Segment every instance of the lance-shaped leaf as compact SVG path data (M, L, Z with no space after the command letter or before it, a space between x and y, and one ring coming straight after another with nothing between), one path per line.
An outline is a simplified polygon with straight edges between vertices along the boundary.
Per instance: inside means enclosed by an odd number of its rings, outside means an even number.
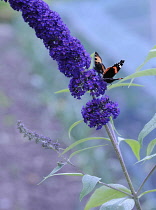
M156 44L149 52L143 63L135 70L138 71L151 59L155 57L156 57Z
M129 83L118 83L120 84L116 83L114 84L108 86L110 87L106 88L109 90L113 88L119 87L128 86L130 85L131 86L144 87L143 85L132 83L133 84Z
M139 66L137 67L136 72L140 71L143 66L151 59L155 57L156 57L156 44L149 52L143 63ZM132 83L134 79L132 79L131 82Z
M142 146L143 139L152 131L156 128L156 113L151 120L146 124L139 134L138 139L138 140Z
M65 165L67 164L65 163L57 163L58 165L45 177L43 179L39 184L40 184L48 178L52 176L57 172Z
M125 193L121 192L118 191L111 188L105 187L107 186L103 186L99 188L95 190L95 191L90 198L86 205L84 210L89 210L94 207L100 206L105 203L113 199L121 198L125 197ZM111 184L109 185L118 189L128 193L131 194L130 190L124 186L123 185L115 184Z
M51 176L58 176L62 175L69 176L83 176L83 174L81 173L57 173L59 174L54 174Z
M107 202L100 207L100 210L132 210L135 204L134 200L130 198L126 197L122 198L114 199L112 200Z
M80 202L83 198L83 197L90 193L95 187L97 183L102 179L100 178L95 176L87 175L88 174L84 175L82 179L83 187L83 188L80 194Z
M110 116L110 121L112 125L113 130L115 131L118 136L121 136L121 134L119 134L119 133L115 127L114 122L112 116Z
M120 138L120 142L124 141L125 142L129 145L137 159L138 160L140 160L140 149L141 147L139 142L135 140L131 139L126 139Z
M38 185L42 183L44 180L45 182L45 179L55 176L63 176L61 175L68 176L83 176L83 174L81 173L57 173L59 174L54 174L49 176L49 175L43 179L39 184L38 182Z
M155 57L156 57L156 44L149 52L149 53L146 58L145 60L146 62Z
M99 147L105 146L107 145L98 145L96 146L89 147L79 150L78 150L74 152L69 156L69 160L74 156L84 151L92 149Z
M63 90L56 91L55 94L61 93L70 92L69 89L61 89Z
M149 156L152 152L154 148L156 145L156 139L152 140L148 145L146 155Z
M149 69L138 72L136 72L126 77L121 80L120 80L115 84L118 84L127 80L139 77L146 76L155 76L156 74L156 68L151 68L153 69Z
M80 121L77 121L71 125L68 131L69 138L71 138L71 133L72 129L82 122L84 121L82 120L78 120Z
M65 154L67 152L72 149L76 146L84 142L92 140L96 140L103 139L109 141L110 141L110 139L102 137L89 137L91 138L87 138L81 139L75 142L65 149L61 155Z
M156 192L156 189L154 189L146 191L139 195L139 198L146 194L153 192Z
M147 156L139 161L135 163L139 163L144 161L149 160L156 156L156 152L155 154L148 156Z

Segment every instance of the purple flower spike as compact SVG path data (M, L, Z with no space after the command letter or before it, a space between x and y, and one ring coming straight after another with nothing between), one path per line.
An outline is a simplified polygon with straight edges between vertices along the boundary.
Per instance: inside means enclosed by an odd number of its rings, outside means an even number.
M96 75L96 71L94 69L90 69L90 70L84 72L78 77L73 77L70 81L69 88L72 96L73 96L78 99L81 99L81 96L85 94L85 92L90 91L90 95L98 97L99 96L104 94L106 89L107 89L107 83L98 75Z
M110 101L108 96L107 96L99 98L95 99L94 99L88 102L87 103L85 107L83 107L81 112L84 119L84 121L90 128L95 127L96 127L96 130L101 129L103 125L104 125L110 120L109 117L112 116L113 116L114 120L119 115L120 111L118 107L118 104L111 101Z
M11 6L14 10L21 11L24 21L28 23L30 27L34 29L38 38L42 39L45 46L49 51L50 56L57 61L59 70L67 77L72 77L70 81L69 88L72 95L79 100L88 90L93 98L93 100L89 101L86 106L82 108L82 113L85 123L90 127L96 127L97 130L103 128L101 127L109 121L109 117L112 116L116 118L120 112L117 103L110 101L108 97L95 98L104 94L107 88L107 84L104 79L100 77L94 69L87 70L89 67L91 62L91 58L77 38L71 36L70 31L64 23L58 13L51 10L45 2L41 0L3 0L9 2ZM30 131L31 132L27 132L25 128L23 131L24 135L29 137L29 139L36 138L36 141L41 141L44 147L50 148L54 147L56 151L58 149L58 145L55 146L51 139L44 137L38 136ZM21 125L21 129L23 128Z
M70 77L76 76L82 71L87 68L89 68L91 59L90 57L79 40L71 36L70 31L67 27L63 22L61 18L57 12L50 10L49 6L45 2L41 0L3 0L9 2L11 6L14 10L21 11L24 21L28 23L30 27L34 29L37 37L43 40L45 47L49 49L49 53L52 58L58 62L59 69L65 76Z

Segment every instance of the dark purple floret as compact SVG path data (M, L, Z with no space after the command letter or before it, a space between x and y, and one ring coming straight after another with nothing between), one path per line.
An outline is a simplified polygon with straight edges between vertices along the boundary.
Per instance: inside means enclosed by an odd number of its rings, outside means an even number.
M90 70L82 72L83 73L79 75L81 76L75 77L73 77L70 81L69 85L69 89L71 93L71 95L78 99L81 99L81 96L85 94L85 92L90 91L90 95L94 97L95 96L97 97L104 94L106 89L107 89L107 83L98 75L97 75L95 70L94 69L90 69Z
M92 101L87 102L86 106L82 108L81 112L84 119L84 122L89 125L88 126L92 128L92 127L96 127L96 130L101 129L103 125L104 125L111 119L108 117L113 116L114 120L119 115L120 111L118 107L118 104L111 101L110 101L108 96L104 96L106 97L103 97L91 100Z
M57 12L50 10L49 6L45 2L41 0L9 0L10 5L14 10L21 11L24 21L28 23L30 27L34 29L37 37L43 40L45 47L49 49L49 53L52 58L58 62L59 70L63 73L68 77L72 77L78 75L82 71L87 68L89 68L91 59L89 55L84 48L80 41L74 37L71 36L70 31L67 27L63 22L61 18Z

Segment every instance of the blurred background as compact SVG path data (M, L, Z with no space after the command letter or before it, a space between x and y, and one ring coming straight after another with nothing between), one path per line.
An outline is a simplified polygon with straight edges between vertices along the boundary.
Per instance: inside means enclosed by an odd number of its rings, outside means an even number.
M35 142L31 142L26 139L18 132L16 124L18 120L22 120L26 127L43 135L59 141L62 147L66 147L77 140L87 137L96 136L107 137L106 133L104 129L98 131L89 128L82 123L73 129L71 140L68 136L68 130L71 124L82 119L81 114L81 107L90 99L89 95L85 95L82 100L75 100L69 93L55 94L55 92L68 87L69 79L64 77L57 69L57 63L51 59L41 40L37 39L34 32L23 20L20 12L13 11L7 2L0 1L0 179L0 210L57 210L82 210L86 201L86 197L80 204L79 199L79 193L82 187L81 178L77 177L67 177L63 176L50 178L38 186L37 184L55 167L58 160L57 154L50 150L43 149L40 144L36 145ZM78 38L82 43L90 54L96 51L102 56L103 62L107 67L112 65L122 59L126 62L117 76L122 77L134 73L136 68L143 62L150 49L156 44L156 0L133 0L129 1L121 0L95 0L54 0L52 1L47 1L52 9L58 12L71 31L72 35ZM107 93L113 101L117 101L121 110L119 117L115 121L115 125L122 138L137 139L139 133L143 127L153 116L156 111L156 77L141 77L133 82L144 85L144 87L122 87L111 90ZM80 154L74 157L72 161L86 173L101 177L104 183L118 183L127 185L121 172L122 171L110 144L106 146L94 149ZM133 156L130 148L123 143L122 148L123 154L130 174L133 178L133 182L136 189L139 187L143 180L155 163L155 158L142 164L138 164L134 165L137 160ZM151 193L142 198L141 202L144 210L156 210L156 193ZM144 190L156 189L156 171L150 178L144 186ZM77 149L95 145L109 143L99 140L89 142L79 146ZM156 132L154 131L144 139L144 148L152 139L156 138ZM156 68L156 59L152 59L143 69ZM66 166L60 172L75 172L75 169L70 166ZM145 156L146 150L142 148L141 157Z

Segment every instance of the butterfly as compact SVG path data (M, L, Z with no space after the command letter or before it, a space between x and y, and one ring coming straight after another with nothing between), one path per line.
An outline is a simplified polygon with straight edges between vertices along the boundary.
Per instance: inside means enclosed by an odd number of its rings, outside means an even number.
M95 54L94 61L95 65L94 69L99 73L103 75L104 81L106 81L108 83L112 83L113 81L122 79L124 78L114 78L116 79L112 78L118 73L122 66L124 62L124 60L122 60L119 62L115 64L111 67L106 68L102 62L102 60L98 53L96 51Z

